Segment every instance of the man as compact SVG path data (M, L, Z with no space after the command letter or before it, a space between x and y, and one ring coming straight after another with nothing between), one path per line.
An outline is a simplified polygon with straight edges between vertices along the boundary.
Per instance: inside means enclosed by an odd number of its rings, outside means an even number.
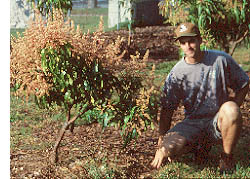
M176 41L179 41L181 48L185 55L175 66L167 76L164 86L162 100L162 107L160 116L159 129L160 136L158 142L158 149L151 164L155 168L159 168L164 158L172 158L193 150L195 146L204 145L199 142L205 139L209 145L221 143L223 147L219 165L221 172L226 171L232 171L235 166L232 153L240 134L242 123L240 107L249 89L249 78L245 72L241 69L231 56L223 52L213 50L201 51L200 46L202 42L199 30L193 23L184 23L179 25L175 32L177 36ZM181 101L185 108L185 119L170 129L172 116L174 111L178 106ZM229 98L228 88L231 88L235 93L235 97L232 99Z

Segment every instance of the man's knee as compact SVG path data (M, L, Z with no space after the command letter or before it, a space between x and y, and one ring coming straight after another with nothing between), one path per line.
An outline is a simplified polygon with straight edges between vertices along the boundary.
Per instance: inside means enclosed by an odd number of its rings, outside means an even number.
M241 114L239 106L234 102L233 101L229 101L225 103L221 106L219 114L219 117L222 121L222 123L231 123L231 124L235 123L239 123L240 122L241 124Z
M185 137L178 135L180 134L175 133L171 133L173 132L169 133L164 136L162 145L165 149L167 157L168 156L174 156L179 153L183 153L182 152L184 149L184 147L187 143L187 141Z

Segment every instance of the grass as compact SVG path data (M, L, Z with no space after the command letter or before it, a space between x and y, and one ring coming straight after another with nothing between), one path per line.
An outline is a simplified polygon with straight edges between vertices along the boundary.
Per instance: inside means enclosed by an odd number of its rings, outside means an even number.
M237 48L233 55L233 58L241 65L244 70L250 72L250 48L247 49L246 47L241 47Z
M90 9L85 8L81 9L74 9L72 10L70 18L75 22L75 25L80 25L80 26L83 31L83 32L87 32L89 29L89 32L93 32L97 30L100 20L100 16L104 17L103 18L104 28L104 32L107 28L108 30L108 8L96 8Z
M61 114L61 112L60 108L48 109L41 109L35 104L35 100L31 97L28 99L15 97L13 94L10 97L10 122L21 121L25 119L30 121L37 122L43 121L43 120L53 116L57 117L56 116L57 113Z
M195 165L191 163L186 164L186 163L179 161L181 162L174 162L166 165L160 169L160 171L155 173L155 178L205 178L249 178L250 176L249 167L245 166L242 166L240 162L239 161L236 165L236 171L232 174L220 174L219 169L214 164L210 164L207 166L203 168L201 168L197 165ZM213 162L217 162L219 161L215 161Z
M108 8L95 8L91 9L85 8L81 8L77 9L72 9L71 14L72 15L99 15L108 16Z
M13 36L17 37L17 33L20 33L21 37L22 36L24 31L26 30L24 29L20 28L22 29L18 28L20 29L10 29L10 34Z
M90 33L96 31L98 29L100 18L100 16L70 16L70 18L74 21L75 25L79 25L80 27L83 31L83 32L87 32L89 30ZM104 32L106 28L107 30L108 28L108 18L107 16L103 16L104 28Z

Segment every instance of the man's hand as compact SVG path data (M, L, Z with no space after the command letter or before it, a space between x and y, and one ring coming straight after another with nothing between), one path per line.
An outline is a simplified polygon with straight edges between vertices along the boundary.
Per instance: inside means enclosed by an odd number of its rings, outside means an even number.
M158 169L162 163L163 160L165 156L165 149L162 145L163 141L163 136L159 136L158 143L158 150L156 152L154 160L151 162L151 166L154 168L157 168Z
M156 152L154 160L151 162L151 166L154 168L155 168L159 169L162 163L165 156L165 148L163 147L161 148L156 151Z
M163 136L159 136L158 143L158 150L156 152L154 160L151 162L151 166L154 168L157 168L157 170L160 166L164 158L164 149L160 149L162 148Z
M163 161L164 157L166 157L167 152L165 148L163 147L162 147L156 151L155 157L153 161L152 160L151 165L154 169L155 168L159 169L159 168L161 165ZM169 157L167 158L169 162L172 162L172 159Z

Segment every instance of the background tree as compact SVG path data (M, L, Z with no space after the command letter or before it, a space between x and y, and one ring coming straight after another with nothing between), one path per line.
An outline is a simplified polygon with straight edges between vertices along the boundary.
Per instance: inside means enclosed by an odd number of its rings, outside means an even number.
M185 21L193 22L201 29L201 33L205 41L204 45L205 47L214 48L214 47L219 48L232 55L236 47L241 43L249 47L250 43L250 4L249 0L184 0L165 0L158 4L162 15L167 18L167 21L175 25Z
M52 9L52 8L61 9L65 13L63 14L67 14L69 10L72 10L72 5L73 7L72 0L26 0L29 2L34 3L37 9L39 10L42 15L47 16Z

